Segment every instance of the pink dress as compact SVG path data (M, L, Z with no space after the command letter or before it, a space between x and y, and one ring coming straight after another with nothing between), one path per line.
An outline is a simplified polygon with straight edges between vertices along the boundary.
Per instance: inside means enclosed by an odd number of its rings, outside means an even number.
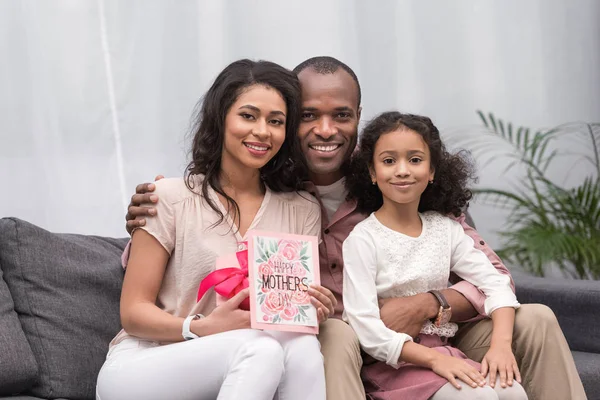
M364 358L364 364L362 370L362 378L368 398L374 400L426 400L435 394L444 385L449 382L431 370L408 363L402 363L398 369L377 360L367 354ZM443 339L436 335L428 335L420 334L415 341L423 345L434 349L444 354L464 359L479 370L480 364L467 358L465 354L453 347L447 345L447 339Z

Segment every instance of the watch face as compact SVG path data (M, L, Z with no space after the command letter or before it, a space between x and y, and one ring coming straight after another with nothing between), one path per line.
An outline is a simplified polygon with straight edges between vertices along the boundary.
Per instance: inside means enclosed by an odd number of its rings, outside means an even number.
M446 309L442 310L439 325L443 325L449 322L450 322L451 316L452 316L451 309L447 308L449 309Z
M434 326L439 327L450 322L450 321L452 314L451 309L450 307L445 309L440 306L440 307L437 318L435 319Z

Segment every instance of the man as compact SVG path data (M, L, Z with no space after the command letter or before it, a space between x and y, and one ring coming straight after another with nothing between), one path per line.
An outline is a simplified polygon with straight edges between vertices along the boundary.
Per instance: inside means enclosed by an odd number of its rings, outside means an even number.
M360 378L362 359L357 338L352 329L340 319L343 310L342 295L342 244L354 226L367 216L357 212L355 202L346 200L347 191L344 186L344 176L349 159L356 146L361 109L361 92L357 77L348 66L331 57L316 57L305 61L295 68L302 87L302 117L298 135L311 172L305 188L319 200L322 210L322 242L319 249L322 285L332 291L337 300L334 317L321 324L319 338L324 356L328 399L363 400L366 395ZM523 385L531 399L586 399L585 394L566 341L552 311L544 305L523 305L516 313L513 347L524 380ZM463 322L452 343L473 360L480 362L489 348L492 328L491 320L483 318L484 295L468 282L461 281L441 292L451 310L451 321ZM427 319L434 319L441 313L449 314L450 310L441 307L439 300L430 293L403 298L390 299L381 303L381 318L390 329L416 336ZM139 205L159 201L151 192L154 188L152 184L142 184L137 187L126 216L128 231L144 223L144 217L155 215L155 209ZM501 273L510 274L497 256L465 221L463 216L458 219L479 250L483 251Z

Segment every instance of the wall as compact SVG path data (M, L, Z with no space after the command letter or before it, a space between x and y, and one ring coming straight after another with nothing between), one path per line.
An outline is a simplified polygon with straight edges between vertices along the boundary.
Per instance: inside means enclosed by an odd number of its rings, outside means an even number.
M124 236L124 211L136 184L153 179L154 175L181 176L187 160L185 135L194 105L216 75L227 63L242 57L273 60L289 68L314 55L333 55L353 66L363 86L363 118L367 120L382 110L397 109L429 115L446 135L473 131L479 123L474 110L482 109L524 126L541 127L577 120L600 122L600 2L592 0L418 1L386 1L370 2L345 0L288 2L273 1L127 1L109 0L89 1L61 0L52 2L0 0L0 216L17 216L55 231ZM495 232L501 228L506 215L475 202L471 208L481 234L495 247L501 242ZM480 185L507 184L511 178L503 176L501 162L480 171ZM564 179L559 165L557 179ZM567 158L565 168L574 165Z

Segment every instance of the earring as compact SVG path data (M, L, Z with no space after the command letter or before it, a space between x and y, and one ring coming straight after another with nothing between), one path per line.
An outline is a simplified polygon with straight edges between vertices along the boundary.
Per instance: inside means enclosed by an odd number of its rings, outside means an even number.
M376 181L374 181L373 180L372 185L376 185Z
M433 179L429 181L429 184L433 184L434 180L433 182Z

